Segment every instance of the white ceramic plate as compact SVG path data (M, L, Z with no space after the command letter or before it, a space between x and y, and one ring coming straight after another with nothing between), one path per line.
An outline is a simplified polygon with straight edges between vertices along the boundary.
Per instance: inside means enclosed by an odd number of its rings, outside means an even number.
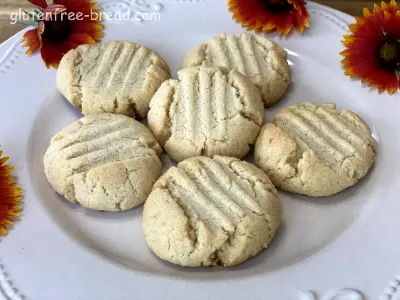
M302 35L294 32L289 38L269 35L288 50L290 63L293 73L293 84L283 100L265 113L269 121L278 110L293 103L307 101L336 102L340 109L349 108L360 114L369 123L378 142L378 154L373 168L367 177L354 187L332 197L318 199L280 192L284 210L282 226L269 248L256 257L237 267L226 269L216 267L195 269L182 268L163 262L154 256L146 246L141 229L141 208L126 212L116 213L95 212L67 202L53 191L44 175L42 160L50 139L54 134L81 116L56 90L55 71L46 69L39 55L25 56L20 45L21 32L0 46L0 89L1 93L0 144L16 169L14 173L24 191L24 208L21 219L0 244L0 294L6 299L67 300L76 299L202 299L308 299L377 299L381 296L396 300L399 282L395 277L400 268L400 178L398 153L400 149L399 94L393 96L381 95L344 76L340 63L341 40L352 17L310 2L307 7L312 16L310 28ZM244 30L233 21L224 1L152 1L101 1L102 8L107 11L126 11L133 14L138 11L160 11L160 22L107 22L105 40L116 39L140 42L156 50L167 60L175 73L186 52L199 43L221 32L238 33ZM164 155L164 162L169 166L170 160Z

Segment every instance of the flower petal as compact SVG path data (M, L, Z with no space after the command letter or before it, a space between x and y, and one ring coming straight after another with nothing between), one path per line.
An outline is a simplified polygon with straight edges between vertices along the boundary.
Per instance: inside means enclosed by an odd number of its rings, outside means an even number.
M391 0L389 6L389 12L394 13L395 13L399 10L397 2L395 0Z
M276 26L276 30L278 34L282 34L286 35L290 32L293 27L293 17L291 13L289 12L286 13L278 15L280 16L274 16L274 18Z
M37 29L31 29L33 30L29 30L24 33L22 42L24 47L27 47L28 49L25 53L29 55L37 51L41 47L41 43L39 38Z
M38 32L39 37L44 33L45 29L45 23L44 21L40 21L38 24L37 30Z
M59 4L64 6L68 9L68 13L69 12L77 13L80 12L84 15L89 15L89 17L93 11L94 13L94 10L92 10L93 6L92 7L93 3L89 0L54 0L54 4Z
M68 35L67 40L74 43L79 44L77 45L84 44L94 44L95 42L95 41L90 35L86 34L79 34L76 33Z
M292 13L293 17L293 23L296 30L302 33L303 33L304 29L304 27L309 27L309 23L306 16L303 15L298 13L298 12L295 11Z
M59 48L54 44L50 41L44 41L41 50L41 54L42 58L45 63L46 67L48 68L52 67L57 68L62 58L63 54Z
M70 51L70 50L74 49L79 46L79 44L66 40L61 42L57 45L57 46L63 54L63 55Z
M308 19L310 16L305 6L301 1L295 0L288 0L288 4L289 3L293 4L294 9L297 10L297 11Z
M43 6L44 20L39 22L37 31L35 30L37 36L33 41L33 31L27 34L24 40L25 46L30 47L26 53L32 53L41 48L41 55L47 67L52 66L56 68L64 54L82 44L92 44L102 39L104 26L100 22L100 10L94 8L96 3L89 0L54 0L54 3L48 6L44 4L46 0L42 0L41 4L39 0L31 0L35 1ZM54 24L49 22L62 22L59 20L53 20L52 16L64 13L66 10L69 13L74 13L77 18L78 12L83 19L68 20L68 26L67 23ZM34 42L29 43L28 37Z
M366 17L370 16L371 13L370 13L369 9L365 8L363 10L363 14L364 18L368 18Z
M353 78L361 78L361 83L367 83L368 87L376 86L379 93L386 91L390 94L395 93L400 87L400 83L399 79L394 71L388 71L387 66L382 66L376 55L378 47L388 36L400 41L400 15L396 1L392 0L389 4L382 2L381 6L375 5L372 13L366 8L363 12L364 18L356 18L356 23L349 25L349 29L352 33L344 36L342 44L347 48L340 53L344 58L342 61L342 65L345 70L345 74Z
M228 0L228 9L233 12L233 19L241 23L242 26L249 29L253 29L257 32L263 31L268 33L274 31L275 31L279 34L287 35L294 26L298 31L303 32L304 28L309 26L308 19L310 17L306 8L302 2L298 0L287 0L287 2L289 9L283 11L271 9L264 4L262 0Z
M43 11L44 21L49 21L51 20L53 15L59 13L65 12L68 9L64 6L59 4L52 4L44 9Z
M389 94L392 94L398 90L399 86L399 82L396 75L392 73L389 73L383 70L378 70L380 71L377 71L373 74L372 75L370 79L370 86L374 86L376 85L378 89L378 92L381 93L387 90Z
M104 26L98 23L92 23L86 22L82 20L82 21L71 22L70 25L71 32L74 34L77 33L85 33L89 35L96 41L97 41L101 40L104 35L102 31L104 28Z
M3 164L8 160L8 157L1 157L3 153L0 149L0 235L4 235L7 234L6 226L12 226L13 224L12 219L20 216L18 212L23 208L19 205L16 204L22 200L21 196L22 191L19 187L14 185L17 182L10 176L10 172L13 170L13 166Z
M29 0L27 1L34 5L40 7L44 9L47 7L47 4L45 0Z

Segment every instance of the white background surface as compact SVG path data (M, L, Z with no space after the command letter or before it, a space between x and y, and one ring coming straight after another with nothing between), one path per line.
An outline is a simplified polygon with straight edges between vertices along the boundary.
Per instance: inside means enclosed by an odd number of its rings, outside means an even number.
M82 115L57 92L55 82L55 70L47 70L39 55L25 56L18 45L22 35L17 36L0 46L0 85L1 93L0 142L6 155L12 156L10 161L16 168L14 173L24 191L24 208L21 219L0 242L0 294L11 299L80 299L276 299L362 299L350 292L335 292L347 288L359 290L367 299L378 299L399 271L400 234L400 177L398 157L400 145L400 128L398 118L400 107L399 95L378 95L376 90L363 87L359 81L353 81L344 75L340 65L341 40L351 17L316 4L308 3L308 9L312 16L311 26L304 34L294 33L287 38L270 34L271 38L287 49L293 74L293 84L284 99L266 112L267 122L281 108L294 103L307 101L322 102L336 102L339 109L349 108L360 114L369 124L378 143L378 154L373 168L368 176L357 185L335 196L318 199L280 192L284 210L282 226L270 247L255 258L237 267L228 269L216 268L184 269L161 261L152 254L145 244L141 228L141 208L123 213L94 212L69 203L53 191L45 178L42 163L43 156L53 135ZM222 32L233 34L244 30L233 21L224 1L158 1L162 4L149 7L136 5L136 1L102 1L108 5L105 10L147 10L160 9L161 22L106 24L106 40L118 39L142 43L152 48L164 57L175 75L186 52L199 43ZM306 295L301 291L314 291L316 296ZM170 165L170 160L164 155L166 166Z

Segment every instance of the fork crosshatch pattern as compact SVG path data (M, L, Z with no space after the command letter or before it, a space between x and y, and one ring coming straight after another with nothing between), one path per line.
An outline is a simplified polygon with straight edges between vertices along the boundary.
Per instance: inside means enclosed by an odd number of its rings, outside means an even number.
M32 199L31 203L28 207L28 213L23 216L22 220L17 226L10 238L10 243L6 240L0 243L0 248L2 248L2 258L0 270L0 295L4 294L6 298L13 299L41 299L35 296L34 289L29 282L19 270L21 264L17 262L16 258L22 262L26 261L27 254L27 250L21 250L20 246L21 240L11 240L14 238L21 238L21 231L27 228L25 225L31 224L33 229L34 220L33 215L39 215L44 219L48 218L43 211L43 207L38 200ZM328 287L321 287L317 281L315 281L315 287L308 282L307 284L305 278L299 278L297 285L293 285L293 280L284 296L293 297L302 297L298 290L310 290L315 292L304 293L310 298L298 298L307 300L322 299L326 300L335 299L345 299L346 294L336 294L334 295L329 293L330 284L336 291L340 291L354 288L354 293L350 294L355 299L361 299L372 300L377 299L381 295L381 299L390 300L394 300L399 298L399 285L400 279L398 278L389 283L386 289L384 282L392 276L395 269L392 264L391 271L388 270L378 278L379 282L376 283L372 293L370 288L362 285L362 281L353 280L351 284L340 284L340 278L345 275L331 274L336 278L334 283L327 284ZM24 65L35 66L35 61L29 62L27 58L23 55L16 55L19 48L18 44L20 37L15 39L15 43L8 43L6 48L0 48L0 77L3 81L10 76L14 76L17 72L22 70ZM347 20L346 16L323 7L309 3L308 9L312 15L313 22L319 22L330 28L334 27L340 35L344 34L347 29ZM76 246L76 241L74 241L74 248L67 243L68 237L58 237L65 234L58 229L48 228L42 230L49 230L57 243L64 246L68 244L67 249L76 249L76 253L69 252L64 256L77 259L81 256L84 260L81 267L88 263L89 268L93 268L93 270L99 270L93 262L99 262L99 260L95 260L91 257L99 258L88 251L85 251ZM156 1L163 7L160 9L161 17L164 12L168 15L168 11L174 4L176 8L178 1ZM178 4L187 6L198 5L206 5L211 1L202 1L184 2L182 1ZM75 289L82 289L82 295L85 295L84 286L81 281L76 280L72 282ZM258 284L268 282L268 279L264 278L258 279L254 276L251 276L246 282L252 281ZM40 236L33 232L38 240L34 243L39 247L45 242L44 235ZM63 281L55 275L46 279L51 289L51 282L59 282ZM207 289L206 285L202 280L197 280L195 286L201 289ZM37 261L42 259L42 253L34 258L37 260L30 260L36 267L40 266ZM168 288L163 284L161 274L154 283L160 284L160 288ZM131 270L119 270L123 276L130 276ZM141 22L137 23L131 25L142 27L151 23ZM137 284L144 287L144 282L138 278L142 275L138 275ZM121 279L121 287L128 289L132 281L127 286ZM186 285L193 291L194 285L191 284L189 279ZM348 269L345 265L352 265L350 260L342 264L342 267ZM22 145L20 153L25 155L26 147ZM292 268L286 268L281 272L288 274ZM75 262L71 259L71 264L68 268L74 269ZM111 264L104 264L104 270L109 270ZM11 246L12 241L15 246L13 250L14 254L9 250ZM320 270L315 270L321 273L321 278L328 277ZM29 193L30 197L35 197L31 187ZM243 288L243 282L238 282L236 286ZM60 256L60 262L65 264L65 258ZM110 277L118 273L113 269L110 275ZM26 240L33 244L34 242L29 236ZM300 270L304 266L300 264L295 268ZM57 253L61 253L62 249L56 247ZM183 292L189 292L183 285L182 287ZM79 273L75 273L76 278L81 278ZM187 274L188 278L193 278L192 274ZM99 287L101 287L106 282L100 282ZM21 119L25 116L21 111ZM308 267L312 265L308 259ZM154 295L153 291L149 291L150 295ZM151 276L145 278L150 281ZM60 215L55 215L54 218L60 217ZM55 269L59 270L58 266L54 266ZM55 224L49 222L45 225ZM8 68L2 68L7 64ZM252 291L248 290L249 296ZM44 89L38 87L39 91ZM123 1L113 1L117 3ZM165 294L170 294L170 290ZM379 253L373 253L375 256ZM331 296L330 299L325 297ZM336 267L332 264L332 268ZM145 3L141 0L140 3ZM347 231L346 235L350 234Z

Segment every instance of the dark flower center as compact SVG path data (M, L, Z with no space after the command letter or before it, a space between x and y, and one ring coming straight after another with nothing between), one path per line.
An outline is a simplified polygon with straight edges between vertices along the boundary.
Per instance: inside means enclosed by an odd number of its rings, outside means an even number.
M292 8L291 4L289 4L287 0L261 0L261 1L265 6L266 8L274 11L275 12L290 11Z
M391 36L384 30L383 31L384 37L381 42L377 46L375 55L376 55L378 62L382 68L389 72L394 72L398 73L400 70L400 40L395 38Z
M62 40L66 38L70 32L70 29L68 20L66 14L60 13L58 13L53 15L51 20L47 21L44 21L45 27L44 33L42 35L44 39L52 40L53 41L57 41Z

